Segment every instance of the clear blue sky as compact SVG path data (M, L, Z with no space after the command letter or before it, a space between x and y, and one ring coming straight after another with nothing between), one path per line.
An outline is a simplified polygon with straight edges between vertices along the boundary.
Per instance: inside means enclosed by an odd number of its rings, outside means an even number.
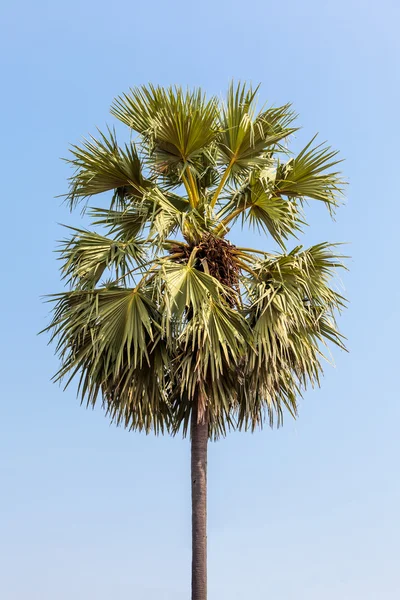
M399 554L400 526L398 346L399 342L398 214L399 128L399 8L396 0L248 2L207 0L198 3L113 1L5 2L1 11L1 97L2 237L0 459L0 597L5 600L127 600L188 600L190 579L190 505L188 441L138 436L110 426L100 411L86 411L79 406L72 388L65 393L49 381L57 365L44 337L35 335L47 322L48 307L41 302L40 295L60 290L54 247L63 232L57 222L79 223L79 211L72 217L54 196L65 192L68 170L58 157L66 155L68 144L112 121L107 111L114 96L141 82L199 84L210 92L224 92L231 77L263 82L261 97L275 104L292 101L304 128L299 137L299 145L317 131L347 158L343 168L350 183L347 202L332 224L326 212L312 205L307 212L312 225L303 242L307 244L326 240L350 242L350 273L343 278L351 306L341 320L351 353L335 353L336 368L327 367L322 389L306 394L297 423L287 419L283 429L236 435L211 446L209 461L209 600L339 600L397 600L400 596Z

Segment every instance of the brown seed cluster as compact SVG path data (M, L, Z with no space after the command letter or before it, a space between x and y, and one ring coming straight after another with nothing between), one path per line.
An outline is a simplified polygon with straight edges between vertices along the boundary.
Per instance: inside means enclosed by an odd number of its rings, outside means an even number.
M223 239L209 235L203 239L198 246L199 250L196 256L202 261L206 261L209 274L214 277L224 285L229 288L235 289L238 285L239 281L239 270L234 252L235 246Z
M201 270L207 273L216 279L224 286L235 294L239 288L239 274L240 268L237 262L235 253L236 247L224 239L208 234L206 234L196 246L192 246L178 243L170 247L170 253L176 257L177 262L187 262L194 249L196 249L196 267Z

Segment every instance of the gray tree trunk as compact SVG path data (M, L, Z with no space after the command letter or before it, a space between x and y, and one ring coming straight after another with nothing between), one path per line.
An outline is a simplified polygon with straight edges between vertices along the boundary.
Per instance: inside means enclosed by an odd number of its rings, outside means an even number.
M199 421L197 405L192 415L191 432L191 479L192 501L192 600L207 600L207 456L208 434L208 414L207 409Z

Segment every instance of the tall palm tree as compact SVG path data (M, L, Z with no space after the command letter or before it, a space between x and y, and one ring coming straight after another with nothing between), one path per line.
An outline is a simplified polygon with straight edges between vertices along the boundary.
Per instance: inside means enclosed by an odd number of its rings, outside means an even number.
M149 86L134 89L114 101L110 112L135 134L135 139L120 147L113 129L72 147L69 163L75 168L67 198L71 209L83 200L94 229L72 228L60 247L61 271L70 289L54 296L53 320L49 328L62 364L55 378L70 381L77 377L80 398L90 406L100 400L111 420L132 430L191 434L192 535L192 600L207 599L206 535L207 443L233 429L254 430L266 421L279 423L285 410L296 416L298 397L307 385L319 384L323 346L330 342L344 348L335 324L335 312L344 306L344 298L331 288L330 279L341 263L334 246L324 242L306 249L299 245L287 252L286 241L300 232L305 222L302 209L307 199L322 201L333 213L343 189L336 152L312 139L297 156L288 151L288 142L295 132L295 115L289 105L256 109L258 89L231 84L225 101L206 97L201 91ZM227 240L229 232L235 224L260 230L279 246L279 253L240 247ZM112 191L105 207L88 208L87 198Z

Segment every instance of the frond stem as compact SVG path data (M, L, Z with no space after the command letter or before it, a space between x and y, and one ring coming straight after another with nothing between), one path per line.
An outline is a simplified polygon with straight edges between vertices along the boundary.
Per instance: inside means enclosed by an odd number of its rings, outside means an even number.
M246 265L242 261L238 260L237 263L240 268L250 274L257 278L258 277L257 273Z
M192 190L190 185L184 174L182 174L182 181L185 187L187 194L188 194L189 202L192 208L196 207L195 206L195 202L193 196Z
M267 252L256 249L243 247L237 247L237 251L238 250L241 252L249 252L256 253L269 256L269 253Z
M236 209L226 217L222 220L216 228L215 233L216 235L220 235L223 230L225 229L224 234L225 235L228 231L226 227L229 222L230 222L246 209L248 207L241 207Z
M193 196L194 206L196 208L199 202L199 196L198 191L195 180L194 181L193 175L189 167L187 171L188 173L189 184L191 187L192 192Z
M236 159L236 155L233 155L226 170L225 171L217 188L213 196L211 203L211 208L215 208L214 207L223 188L230 174L231 169Z

